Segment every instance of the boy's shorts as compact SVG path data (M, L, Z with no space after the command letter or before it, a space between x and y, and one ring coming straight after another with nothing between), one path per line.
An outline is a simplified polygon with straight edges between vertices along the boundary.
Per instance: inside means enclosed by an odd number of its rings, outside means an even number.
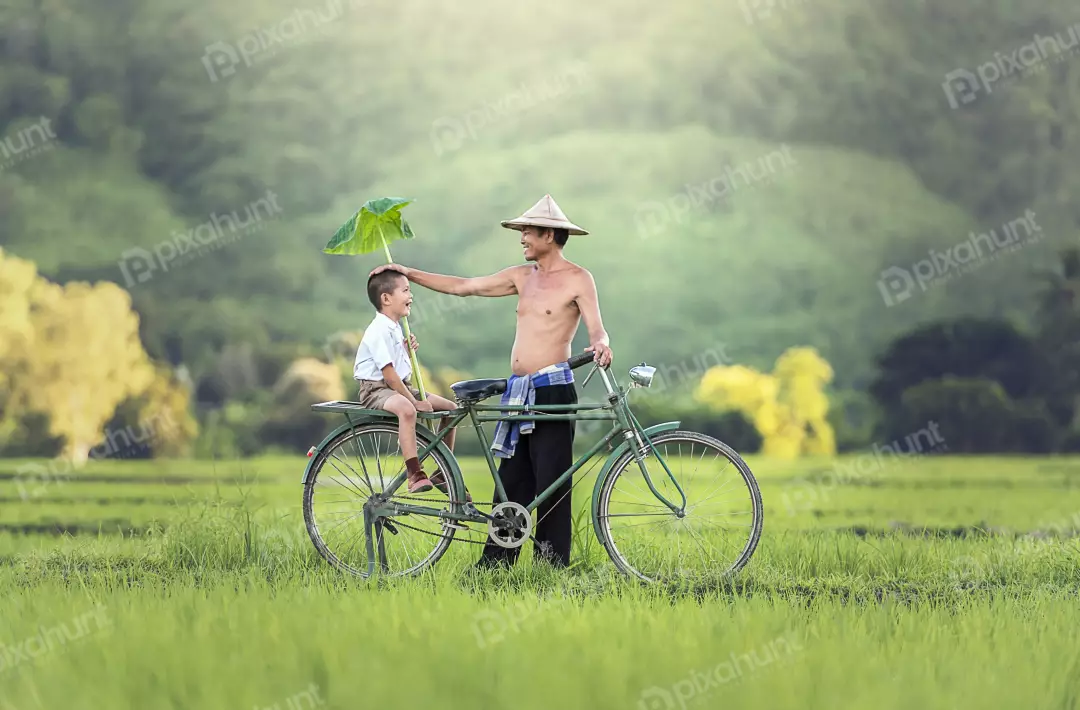
M385 403L393 396L398 393L388 386L385 381L358 380L359 388L357 398L357 402L367 409L385 409ZM416 399L420 399L420 391L413 387L408 377L403 382Z

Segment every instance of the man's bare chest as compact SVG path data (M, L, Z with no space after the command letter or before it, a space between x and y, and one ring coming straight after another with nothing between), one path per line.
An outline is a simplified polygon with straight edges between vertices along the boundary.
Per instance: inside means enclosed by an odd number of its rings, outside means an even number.
M519 292L517 311L519 316L531 315L549 317L574 317L578 315L575 293L572 280L565 277L549 276L545 278L537 274L531 274L524 279Z

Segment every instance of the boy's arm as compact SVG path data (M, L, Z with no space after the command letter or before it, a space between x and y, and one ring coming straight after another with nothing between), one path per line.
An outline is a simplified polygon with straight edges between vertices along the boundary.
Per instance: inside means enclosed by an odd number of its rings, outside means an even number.
M457 296L475 296L494 297L509 296L517 293L517 283L516 276L524 266L509 267L491 275L479 277L467 278L431 273L395 264L386 264L378 267L372 271L371 275L390 269L400 272L412 282L434 291Z
M399 376L391 363L384 366L381 370L386 384L397 393L407 398L418 411L433 411L432 406L430 402L417 400L405 385Z

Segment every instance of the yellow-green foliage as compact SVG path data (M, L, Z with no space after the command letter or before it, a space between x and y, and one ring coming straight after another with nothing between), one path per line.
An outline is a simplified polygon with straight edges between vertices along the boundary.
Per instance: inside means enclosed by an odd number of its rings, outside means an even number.
M835 435L827 420L829 404L824 388L832 380L833 370L814 348L789 348L777 359L772 374L767 374L742 365L713 367L705 373L695 393L695 399L717 411L737 411L743 413L754 425L763 438L762 452L766 455L791 460L802 455L826 455L836 453Z
M78 462L85 460L121 401L143 394L154 380L154 369L139 339L139 321L127 292L108 281L92 285L80 281L61 286L38 277L32 264L0 252L0 335L0 370L8 374L7 380L0 378L0 402L4 402L4 418L10 422L33 413L46 415L50 435L64 439L65 454Z

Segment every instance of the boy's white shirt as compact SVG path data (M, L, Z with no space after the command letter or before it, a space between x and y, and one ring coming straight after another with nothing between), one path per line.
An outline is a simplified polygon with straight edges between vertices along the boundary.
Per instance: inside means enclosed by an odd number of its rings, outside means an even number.
M411 376L412 371L409 356L405 346L403 333L400 324L380 312L375 317L365 331L354 361L354 379L359 380L384 381L382 368L392 363L397 374L403 380Z

